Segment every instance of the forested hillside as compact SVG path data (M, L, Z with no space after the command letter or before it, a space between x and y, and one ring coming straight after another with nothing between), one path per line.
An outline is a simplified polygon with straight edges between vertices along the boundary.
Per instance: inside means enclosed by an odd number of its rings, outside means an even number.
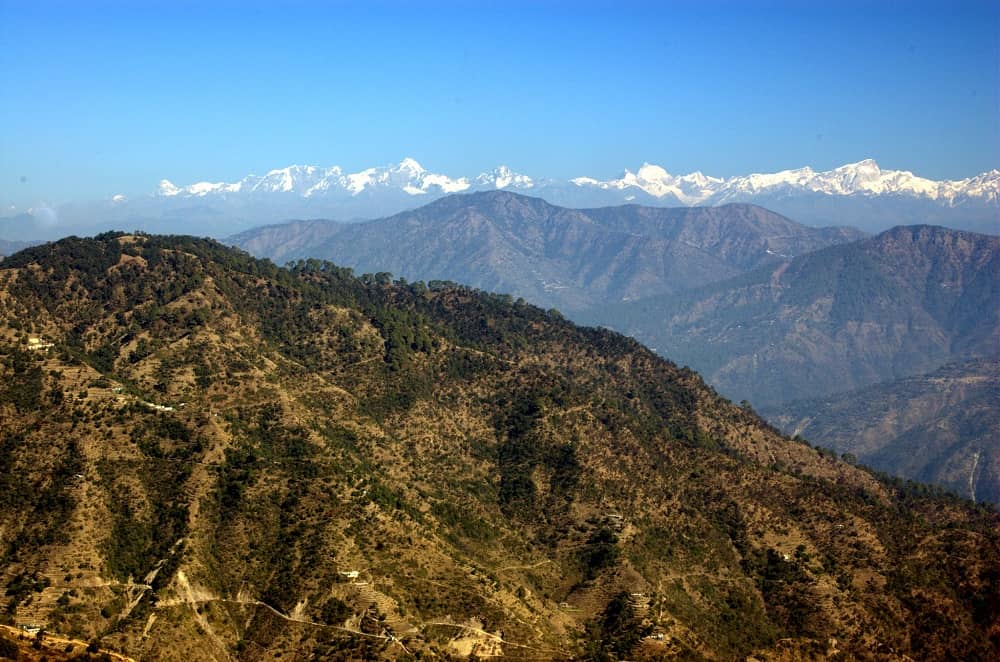
M864 463L911 479L941 484L968 498L1000 504L1000 358L989 358L949 364L930 373L909 377L822 399L793 402L762 412L791 435L797 434L842 453L851 453Z
M467 288L361 276L317 259L283 269L205 239L114 234L32 247L5 260L0 271L0 569L5 619L119 650L136 659L415 659L501 655L517 659L732 659L736 658L993 659L1000 651L1000 519L995 510L904 483L883 481L826 451L784 438L750 411L722 399L699 378L613 331L576 327L558 314Z

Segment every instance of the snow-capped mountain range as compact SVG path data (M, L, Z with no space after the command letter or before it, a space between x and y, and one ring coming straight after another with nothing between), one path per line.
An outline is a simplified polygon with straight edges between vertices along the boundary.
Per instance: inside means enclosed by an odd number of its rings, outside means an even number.
M0 219L0 238L11 240L49 239L70 234L91 234L110 229L139 229L151 232L184 233L222 237L257 226L295 219L323 218L344 221L378 218L421 206L446 195L500 189L536 196L563 207L586 208L632 204L665 207L718 205L737 202L754 203L811 226L851 225L873 233L897 225L930 224L1000 235L1000 169L961 180L933 181L902 170L882 170L874 160L866 160L825 171L802 168L771 173L719 178L697 172L675 176L660 166L647 163L612 180L584 177L569 179L534 178L502 166L478 175L456 177L427 170L412 157L395 164L349 172L338 166L294 165L230 182L199 182L180 186L164 178L155 192L144 195L115 195L105 200L34 209Z
M369 168L356 173L345 173L340 166L324 167L294 165L270 171L265 176L249 175L234 183L201 182L180 187L165 179L161 181L156 195L167 197L184 196L204 197L209 195L290 193L306 198L340 194L355 195L378 190L396 190L412 196L457 193L472 189L495 188L525 189L534 186L531 178L514 172L504 165L471 179L464 177L454 179L446 175L429 172L412 158L405 158L397 165Z
M707 176L699 172L678 176L672 175L658 165L645 164L635 173L628 171L619 179L600 181L584 177L570 180L578 186L622 190L637 189L657 198L672 196L685 205L724 204L728 202L747 201L756 196L782 192L820 193L835 196L861 195L866 196L898 195L922 198L954 204L965 198L976 198L995 203L1000 192L1000 170L993 170L968 179L953 181L936 181L920 177L908 171L882 170L874 160L868 159L819 173L808 167L767 174L753 174L725 179Z
M645 163L635 173L626 170L620 178L608 180L580 177L564 182L553 180L537 180L502 166L472 178L455 178L425 170L415 159L407 158L395 165L367 169L356 173L346 173L338 166L326 168L295 165L271 171L262 176L250 175L234 183L201 182L180 187L167 180L161 180L157 194L165 197L273 193L292 193L305 198L339 194L358 195L367 191L394 189L412 196L439 195L491 188L516 190L545 189L560 185L578 188L622 192L624 196L641 194L689 206L750 201L753 197L781 192L820 193L835 196L861 195L866 196L899 195L938 201L949 205L973 198L996 203L1000 192L1000 170L994 170L964 180L936 181L917 176L908 171L884 170L873 160L869 159L821 172L808 167L766 174L753 174L725 179L705 175L699 172L676 176L657 165Z

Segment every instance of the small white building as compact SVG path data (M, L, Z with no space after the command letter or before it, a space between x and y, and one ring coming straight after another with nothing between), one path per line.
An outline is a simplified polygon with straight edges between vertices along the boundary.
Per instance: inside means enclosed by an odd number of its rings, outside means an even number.
M33 336L28 338L27 344L29 350L40 350L50 348L54 346L52 342L44 342L42 338Z

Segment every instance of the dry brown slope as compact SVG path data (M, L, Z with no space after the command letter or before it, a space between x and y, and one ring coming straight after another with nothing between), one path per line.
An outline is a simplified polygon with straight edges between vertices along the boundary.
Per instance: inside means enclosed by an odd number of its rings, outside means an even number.
M958 650L981 659L996 652L998 552L997 515L956 501L920 498L776 433L751 413L721 400L695 375L612 333L578 328L551 314L465 289L438 290L358 280L326 264L286 272L209 242L180 238L108 236L34 249L0 269L0 308L4 363L0 453L5 601L12 619L43 620L49 629L150 659L262 659L275 653L360 659L466 653L476 640L480 653L501 649L507 657L630 656L644 635L643 649L714 658L830 650L830 642L855 657L936 659Z
M937 483L973 500L1000 502L1000 400L1000 359L993 358L949 364L931 373L906 378L819 400L792 403L763 413L793 435L797 434L842 453L852 453L859 460L880 470L915 480Z

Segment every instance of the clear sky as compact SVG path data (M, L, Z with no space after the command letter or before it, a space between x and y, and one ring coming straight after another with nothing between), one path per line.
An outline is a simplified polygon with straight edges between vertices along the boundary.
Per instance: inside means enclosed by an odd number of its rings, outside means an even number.
M885 168L906 169L934 179L965 178L1000 165L1000 2L707 1L667 2L212 2L0 0L0 203L22 207L153 191L161 177L181 183L228 180L292 164L339 165L352 171L414 157L430 170L469 176L503 163L535 177L615 176L648 160L678 174L698 170L719 177L805 166L825 169L871 156Z

